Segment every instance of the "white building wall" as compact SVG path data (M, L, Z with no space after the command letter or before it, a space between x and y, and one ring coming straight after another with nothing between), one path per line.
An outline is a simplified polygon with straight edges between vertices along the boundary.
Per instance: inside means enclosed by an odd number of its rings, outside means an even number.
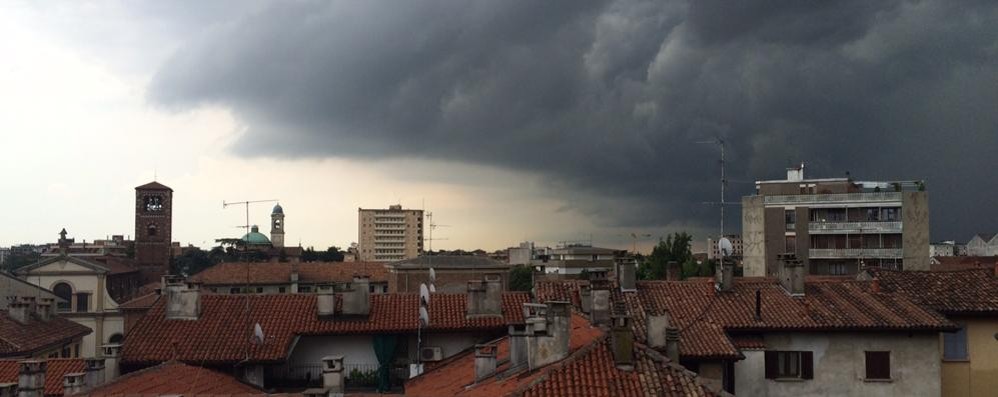
M937 397L941 395L939 338L937 333L841 333L785 333L765 335L767 350L802 351L812 351L814 356L814 379L786 381L765 379L765 367L764 352L760 350L744 351L745 359L735 363L735 394L741 396L777 397L782 396L898 396L927 396ZM891 381L867 381L863 379L865 375L865 351L891 351Z

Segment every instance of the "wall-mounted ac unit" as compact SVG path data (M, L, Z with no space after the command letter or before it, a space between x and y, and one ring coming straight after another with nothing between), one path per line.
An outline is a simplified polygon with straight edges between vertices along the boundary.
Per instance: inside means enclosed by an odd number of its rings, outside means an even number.
M442 349L439 347L422 347L420 351L420 357L421 361L427 362L434 361L439 361L443 359Z

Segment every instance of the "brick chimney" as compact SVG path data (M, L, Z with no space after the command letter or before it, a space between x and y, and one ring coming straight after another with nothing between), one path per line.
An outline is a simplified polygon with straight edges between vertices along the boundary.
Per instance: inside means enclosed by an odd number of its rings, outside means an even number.
M316 300L317 316L321 319L333 319L335 312L335 307L336 299L335 292L332 286L329 285L317 286Z
M31 317L31 308L29 303L15 299L8 304L8 315L15 321L21 324L27 324Z
M493 344L479 344L475 346L475 381L476 383L490 377L496 372L497 364L497 346Z
M120 374L120 370L119 366L120 362L121 346L120 344L108 344L101 346L103 355L105 368L104 371L104 382L110 382L117 378Z
M85 382L88 388L95 388L105 383L105 358L87 358L85 361L85 373L86 375Z
M681 268L677 261L669 261L666 265L666 280L673 281L681 281Z
M322 357L322 373L323 387L327 392L329 394L340 394L344 393L344 368L343 364L344 360L344 356L340 355L335 355L331 356Z
M350 289L346 291L342 294L342 315L367 316L370 311L370 290L369 292L370 278L366 275L354 275Z
M634 337L630 322L631 319L629 315L615 314L612 318L611 332L612 352L615 364L618 369L627 370L633 370L634 360Z
M64 396L70 396L87 391L86 378L86 374L81 372L76 373L68 373L63 376L63 391Z
M47 367L47 363L43 360L24 360L19 363L20 365L18 380L18 393L19 397L44 397L45 376Z
M509 352L510 368L526 367L527 363L527 326L524 324L512 324L508 326L509 334Z
M670 324L670 317L666 314L659 314L655 315L649 314L646 318L647 337L646 337L648 346L654 349L665 349L667 344L666 335L666 331Z
M783 262L783 267L780 276L780 282L782 287L792 296L803 296L805 292L805 285L804 281L805 271L802 261L796 258L795 254L780 254L779 259Z
M670 327L672 326L666 328L666 344L665 348L667 357L673 362L678 364L680 361L680 354L679 345L680 341L679 330L677 327Z
M533 370L563 359L568 356L571 325L569 303L562 301L548 301L543 316L534 315L526 319L527 329L527 346L528 368Z
M624 258L616 262L616 269L619 285L622 292L632 292L636 291L636 261L632 258Z
M166 308L166 320L198 320L201 311L200 298L200 289L197 283L189 283L182 276L168 275L162 277L163 290L167 299Z

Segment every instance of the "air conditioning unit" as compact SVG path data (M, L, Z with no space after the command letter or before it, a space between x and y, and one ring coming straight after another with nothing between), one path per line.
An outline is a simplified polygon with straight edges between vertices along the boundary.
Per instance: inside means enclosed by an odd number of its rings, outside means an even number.
M427 362L434 361L441 361L443 358L442 349L439 347L423 347L420 351L420 357L421 361Z

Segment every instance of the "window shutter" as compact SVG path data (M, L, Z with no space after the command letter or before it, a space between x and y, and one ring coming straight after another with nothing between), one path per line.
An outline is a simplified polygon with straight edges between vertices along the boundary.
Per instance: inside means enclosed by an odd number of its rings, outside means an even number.
M809 351L802 351L801 354L801 379L813 379L813 352Z
M777 351L765 351L765 379L776 379L778 372L778 366Z
M874 351L865 351L866 359L866 379L890 379L890 352Z

